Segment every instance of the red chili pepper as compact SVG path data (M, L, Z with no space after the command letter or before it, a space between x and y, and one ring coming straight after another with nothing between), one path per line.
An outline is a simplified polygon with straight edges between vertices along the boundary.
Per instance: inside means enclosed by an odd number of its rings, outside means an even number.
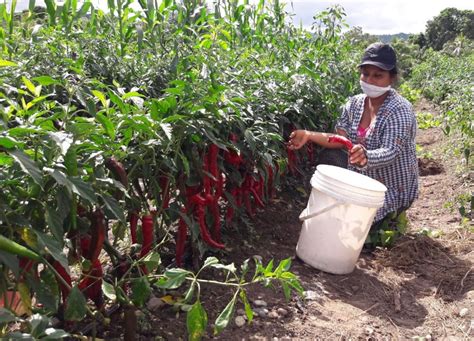
M128 177L124 167L122 163L118 162L114 157L110 157L105 159L105 166L111 171L115 178L117 180L122 183L122 185L126 188L128 188Z
M98 308L102 307L104 302L101 289L103 273L102 266L98 258L91 263L91 269L83 274L84 276L78 285L78 287L83 293L95 303Z
M227 163L236 166L243 162L243 158L242 157L238 152L233 149L231 149L224 152L224 158ZM237 134L233 133L232 132L229 136L229 140L234 144L236 144L238 140Z
M199 205L196 209L196 213L198 218L200 230L201 235L203 239L208 245L212 247L221 249L226 248L224 244L219 243L212 239L207 228L205 218L205 211L204 206Z
M167 209L169 208L170 194L170 178L167 176L161 175L163 176L159 176L159 184L161 189L162 197L162 205L163 209Z
M288 168L291 174L294 175L298 172L297 171L296 166L298 162L295 151L287 147L288 163Z
M187 227L186 223L182 217L180 217L178 225L178 228L176 242L176 262L177 266L182 267L183 265L183 261L184 254L185 244L187 237ZM186 208L182 208L181 211L182 214L186 214L187 212Z
M19 257L19 265L21 270L21 274L20 281L24 281L27 273L30 273L34 278L38 279L39 277L38 273L37 266L36 267L37 262L31 259L24 257Z
M250 198L251 186L251 176L247 175L244 180L242 184L242 195L244 204L248 215L251 217L254 215L254 209L252 205L251 204Z
M96 260L99 256L102 249L105 238L105 221L103 210L99 208L92 213L91 230L90 228L91 239L89 251L87 258L92 261Z
M66 270L59 262L55 260L52 264L53 267L56 271L61 277L68 285L68 286L64 284L62 280L58 279L57 280L61 291L63 302L65 304L70 291L70 287L72 287L72 282L71 278L69 274Z
M229 194L231 195L234 200L237 207L241 207L241 191L239 187L233 187L233 188L229 190ZM233 205L229 202L228 202L226 214L226 222L229 223L232 221L234 213L234 209Z
M151 251L153 243L154 236L153 225L153 217L151 214L147 214L142 217L142 239L143 239L142 243L142 247L140 255L140 257L144 257L146 255Z
M353 145L351 141L347 138L343 136L339 135L333 135L328 138L328 142L331 143L338 143L343 144L343 146L347 148L350 151L353 147Z
M209 155L207 154L205 154L203 160L204 158L203 169L204 173L203 178L203 182L204 194L210 194L211 192L211 186L210 179L207 174L209 171Z
M134 211L129 213L129 215L130 231L132 244L136 244L137 242L137 226L139 218L139 214L138 216L137 212Z
M266 167L267 171L267 194L268 198L272 199L274 195L273 178L273 169L271 165L269 164L268 163Z
M219 205L216 199L210 206L211 214L213 218L213 231L212 235L213 239L217 242L220 242L221 240L220 224L221 224L220 214Z

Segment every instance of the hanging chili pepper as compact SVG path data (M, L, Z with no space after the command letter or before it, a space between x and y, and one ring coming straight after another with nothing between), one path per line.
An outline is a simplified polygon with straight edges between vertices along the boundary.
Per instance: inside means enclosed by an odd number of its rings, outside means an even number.
M288 168L291 174L294 175L295 175L297 171L296 167L297 161L296 152L288 147L287 148L288 167Z
M241 193L241 189L238 187L233 187L233 188L229 190L229 194L231 195L234 200L236 207L239 208L241 207L241 200L242 202ZM232 204L233 203L228 202L227 206L226 217L226 221L228 224L232 221L234 213L234 208Z
M87 258L92 261L97 260L102 250L105 239L105 231L106 233L105 224L105 218L102 209L98 208L91 214L91 224L90 233L91 237L90 246Z
M162 207L163 209L167 209L169 208L170 196L170 178L167 176L161 175L163 176L159 176L159 185L161 189L162 203Z
M205 242L212 247L221 249L226 248L224 244L219 243L212 239L207 228L205 218L205 211L204 206L200 205L198 205L196 209L196 214L198 218L200 231L202 237Z
M132 245L137 243L137 226L139 218L139 216L137 212L135 211L133 211L129 213L130 232Z
M84 273L83 272L83 277L79 284L78 283L78 287L84 294L84 295L92 300L98 308L101 308L104 302L102 294L102 283L103 271L101 262L97 258L92 262L90 270Z
M233 149L229 150L231 151L228 150L224 152L224 159L227 163L235 166L239 166L243 161L243 159L241 155L239 155L239 153ZM238 140L237 134L233 133L232 132L229 136L229 140L234 144L236 144Z
M64 303L66 303L68 295L69 295L70 289L72 286L72 282L71 278L69 274L59 261L55 260L52 264L53 267L60 276L61 276L62 280L58 278L57 280L61 291L63 302ZM64 283L66 281L67 285Z
M273 179L273 169L271 165L269 164L266 165L267 173L267 188L266 186L267 192L267 197L271 199L272 197L273 199L275 192L274 194Z
M25 257L20 257L19 260L19 266L21 270L21 274L20 281L24 281L25 280L25 276L28 272L29 273L36 279L40 278L39 277L36 264L37 264L37 262L33 260L29 259Z
M142 229L142 246L140 254L140 257L144 257L146 255L151 251L153 243L154 236L153 225L153 217L151 214L147 214L142 217L142 223L141 227Z
M351 141L347 138L343 136L339 135L334 135L329 137L328 138L328 142L331 143L339 143L341 144L350 151L353 147L353 145Z
M254 215L254 209L252 205L251 204L250 198L251 186L251 176L247 175L245 178L241 188L243 201L248 215L251 217Z
M118 181L126 188L128 188L128 177L124 167L122 163L118 162L114 157L110 157L105 159L105 164L106 168L110 170L114 176L114 178Z
M178 267L182 267L183 265L183 260L184 254L185 244L187 237L187 227L186 223L182 217L180 217L178 224L178 228L176 240L176 263ZM181 211L182 215L187 213L187 209L182 207Z

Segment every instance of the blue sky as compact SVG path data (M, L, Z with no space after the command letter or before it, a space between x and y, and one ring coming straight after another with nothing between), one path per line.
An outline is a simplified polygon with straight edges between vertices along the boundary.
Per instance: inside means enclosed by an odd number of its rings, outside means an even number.
M294 14L294 20L295 24L301 23L306 27L310 27L313 21L314 14L334 4L339 4L343 6L347 15L346 20L350 26L360 26L364 32L373 34L412 33L419 33L425 30L426 22L438 14L444 9L448 7L455 7L459 9L467 9L474 10L474 0L394 0L390 1L380 0L340 0L336 1L304 0L279 0L287 3L287 10ZM28 7L28 0L18 0L17 9L23 9ZM91 0L95 5L106 6L107 0ZM44 2L40 0L37 0L38 5ZM258 0L252 0L253 3L258 2ZM8 3L12 0L5 0Z

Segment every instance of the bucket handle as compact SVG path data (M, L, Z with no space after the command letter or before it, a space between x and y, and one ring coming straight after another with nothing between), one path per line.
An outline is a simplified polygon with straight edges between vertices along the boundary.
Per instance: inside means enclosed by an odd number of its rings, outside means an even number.
M301 221L304 221L308 219L312 218L320 214L324 213L341 204L343 203L339 201L334 202L334 203L319 210L306 215L304 214L307 212L308 208L307 206L301 213L299 217L300 222Z

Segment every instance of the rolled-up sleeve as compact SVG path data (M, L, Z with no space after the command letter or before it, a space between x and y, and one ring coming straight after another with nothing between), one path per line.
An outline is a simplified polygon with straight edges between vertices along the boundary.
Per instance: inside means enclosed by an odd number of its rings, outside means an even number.
M414 129L416 129L416 122L412 113L407 110L402 111L391 115L387 120L382 135L381 146L380 148L366 151L367 159L367 163L363 168L369 170L387 166L395 162L402 152L408 142L411 141Z

